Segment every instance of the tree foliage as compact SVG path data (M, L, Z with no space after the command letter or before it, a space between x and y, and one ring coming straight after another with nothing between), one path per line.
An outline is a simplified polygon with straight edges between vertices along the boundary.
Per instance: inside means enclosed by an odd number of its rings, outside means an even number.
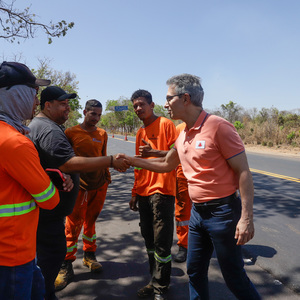
M291 112L289 111L280 111L275 107L267 108L263 107L261 110L255 109L257 108L246 110L232 101L228 103L221 105L221 108L211 112L211 113L216 114L230 121L235 127L245 144L257 144L272 147L274 146L279 147L286 145L291 145L296 147L300 147L300 111Z
M0 0L0 38L3 38L11 42L15 42L16 40L23 39L34 38L37 30L40 29L48 36L48 43L51 44L52 42L52 38L57 37L65 36L68 30L74 27L74 22L67 23L64 19L54 24L51 20L49 24L39 23L35 14L31 12L31 6L26 7L22 9L18 9L14 7L15 0L9 2Z
M107 100L106 107L105 111L108 112L101 117L100 126L105 129L111 132L131 133L135 134L142 124L143 124L136 115L134 111L132 102L128 98L121 97L117 100ZM155 105L154 109L154 113L158 116L162 116L167 117L167 111L160 105ZM114 110L114 106L128 106L128 110L119 112Z

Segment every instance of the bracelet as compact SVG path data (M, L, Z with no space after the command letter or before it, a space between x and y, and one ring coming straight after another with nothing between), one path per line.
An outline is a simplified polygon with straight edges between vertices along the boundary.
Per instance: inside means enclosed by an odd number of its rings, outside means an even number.
M110 155L111 159L110 163L110 167L113 167L113 157L114 156Z

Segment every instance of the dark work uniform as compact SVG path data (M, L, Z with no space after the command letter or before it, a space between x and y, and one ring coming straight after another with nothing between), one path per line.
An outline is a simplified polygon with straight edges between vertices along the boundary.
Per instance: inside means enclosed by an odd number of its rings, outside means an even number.
M45 300L51 300L56 299L54 287L54 283L66 254L66 243L64 222L67 215L71 214L77 197L79 186L79 174L70 174L74 183L74 187L71 192L59 192L60 196L60 202L52 211L40 209L40 214L37 232L37 263L41 269L45 280L46 291ZM74 152L63 130L58 124L47 118L39 118L35 117L28 127L32 130L28 136L33 142L39 154L41 164L44 169L49 168L58 168L70 159L75 156Z

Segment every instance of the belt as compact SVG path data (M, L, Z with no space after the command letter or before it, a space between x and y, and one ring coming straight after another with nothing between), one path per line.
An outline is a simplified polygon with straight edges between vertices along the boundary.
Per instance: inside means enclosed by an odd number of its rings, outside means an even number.
M232 203L233 200L237 197L237 193L235 193L231 195L226 197L213 200L205 202L199 203L194 203L195 207L205 208L206 207L216 207L224 204L228 204Z

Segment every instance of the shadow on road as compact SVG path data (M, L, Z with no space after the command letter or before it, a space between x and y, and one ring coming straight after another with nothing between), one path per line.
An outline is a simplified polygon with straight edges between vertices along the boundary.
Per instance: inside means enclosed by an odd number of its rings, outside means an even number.
M73 300L113 300L117 299L128 300L138 299L136 291L149 282L148 262L143 239L139 229L139 214L130 210L128 203L131 197L131 192L134 176L132 168L123 173L112 171L112 182L109 187L104 207L96 223L97 239L97 257L103 266L103 272L99 274L92 274L82 264L82 240L80 235L78 246L77 260L73 264L75 276L72 282L63 290L57 293L58 299ZM293 298L284 298L282 292L283 286L275 286L272 277L254 264L245 266L249 276L254 282L264 299L295 299ZM186 263L180 264L172 262L172 268L171 283L168 295L168 300L189 300L188 277L186 273ZM226 286L219 269L217 259L213 255L209 271L209 284L211 299L218 300L231 300L235 299ZM272 255L272 250L262 247L257 249L260 255ZM172 250L173 254L177 252L176 235L174 231L174 244Z

